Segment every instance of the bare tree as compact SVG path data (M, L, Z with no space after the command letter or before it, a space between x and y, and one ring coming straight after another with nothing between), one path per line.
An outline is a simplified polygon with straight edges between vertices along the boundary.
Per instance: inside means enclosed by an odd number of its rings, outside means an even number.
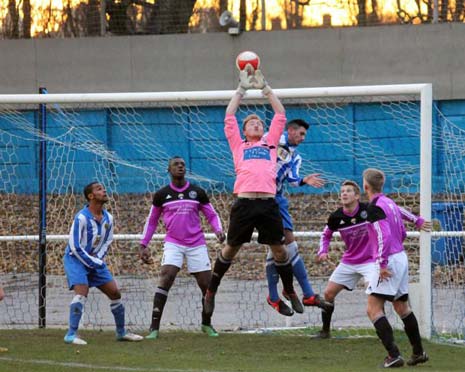
M106 12L109 16L108 27L108 31L115 35L126 35L130 34L128 26L128 16L127 12L128 8L131 4L130 0L124 0L117 2L114 0L106 0Z
M401 1L397 0L397 15L401 23L405 23L410 24L415 21L419 21L421 23L431 23L433 19L433 0L415 0L417 7L417 13L413 14L408 13L402 6ZM427 9L426 14L422 13L422 5L426 3Z
M31 5L30 0L23 0L23 6L22 8L23 12L22 33L22 37L25 38L29 39L31 36Z
M240 27L241 31L245 31L246 29L247 14L246 5L246 0L240 0L240 14L239 19Z
M259 1L255 2L255 6L252 11L251 16L251 25L250 30L256 30L257 28L257 20L258 22L260 12L259 11Z
M465 5L465 0L456 0L456 5L455 10L453 14L453 21L458 22L463 22L465 14L464 15Z
M357 0L358 8L358 13L356 17L357 21L357 24L360 26L366 26L367 24L367 19L366 4L366 0Z
M443 22L447 22L447 18L449 2L448 0L440 0L439 13L439 20Z
M217 15L221 15L224 11L228 10L229 1L227 0L219 0L219 14Z
M371 0L372 8L372 13L370 14L368 18L369 22L367 22L371 25L378 24L380 21L378 14L378 1L376 0Z
M100 0L89 0L88 2L86 14L86 34L89 36L95 36L100 35L100 27L101 29L100 20Z
M298 29L302 27L303 15L304 7L310 4L310 0L288 0L285 4L285 8L284 12L286 19L287 29Z
M154 34L187 33L189 24L190 17L191 17L196 0L157 0L154 6L146 27L146 32Z
M19 12L15 0L8 0L8 13L9 19L7 35L10 38L19 38L19 27L18 23L19 19Z

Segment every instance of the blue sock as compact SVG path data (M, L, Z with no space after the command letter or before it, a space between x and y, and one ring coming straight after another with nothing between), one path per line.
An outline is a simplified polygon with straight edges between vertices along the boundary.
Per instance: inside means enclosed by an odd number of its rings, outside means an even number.
M73 299L70 305L69 322L69 326L68 335L73 335L77 332L79 325L83 312L84 305L87 300L85 296L76 295Z
M269 262L267 262L266 269L266 275L268 284L269 296L271 301L275 302L279 300L278 288L279 278L275 265L273 261Z
M314 292L312 288L311 284L308 279L307 272L303 261L301 257L299 256L298 255L297 260L293 261L293 263L292 270L293 268L293 273L299 284L302 290L304 297L309 297L314 295Z
M298 252L298 246L296 240L287 245L287 249L289 253L291 258L292 266L293 273L299 284L302 290L304 297L310 297L314 295L314 292L308 278L307 272L303 261Z
M125 309L123 304L120 299L116 300L112 300L110 305L115 321L116 327L116 331L118 335L124 335L125 333Z

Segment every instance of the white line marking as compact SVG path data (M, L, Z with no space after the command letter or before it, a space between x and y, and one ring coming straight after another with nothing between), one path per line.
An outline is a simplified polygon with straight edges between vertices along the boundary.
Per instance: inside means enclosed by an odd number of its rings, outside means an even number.
M132 367L110 366L100 366L88 364L71 362L60 362L49 360L25 359L21 359L9 357L0 357L0 360L14 363L43 365L58 366L68 367L75 368L81 368L93 370L106 370L119 371L142 372L209 372L226 372L224 371L215 370L199 369L182 369L160 368L155 367L147 369L147 368Z

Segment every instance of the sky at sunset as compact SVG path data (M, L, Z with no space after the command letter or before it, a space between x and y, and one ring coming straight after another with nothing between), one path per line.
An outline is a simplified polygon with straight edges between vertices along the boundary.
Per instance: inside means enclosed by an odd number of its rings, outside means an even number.
M319 26L323 24L323 16L328 13L331 17L331 24L334 26L348 26L356 24L356 0L349 1L343 0L312 0L309 5L304 7L303 20L303 26ZM31 0L33 22L32 23L32 36L44 31L44 24L48 24L48 31L57 31L59 26L58 23L43 21L52 18L59 20L63 13L61 12L66 4L70 1L72 6L79 4L81 0ZM266 28L271 30L272 20L279 19L280 24L283 29L287 27L284 12L285 0L266 0L265 3L267 17L266 22ZM394 20L397 7L397 0L378 0L378 13L382 15L384 21ZM418 10L415 0L398 0L405 10L412 14L416 14ZM239 12L240 0L229 0L229 8L233 13L235 18L239 19ZM198 0L195 7L198 9L203 8L214 7L218 1L212 0ZM250 14L257 3L262 5L262 0L247 0L247 13ZM7 4L8 0L0 0L5 4L0 10L0 19L4 19L7 12ZM367 13L371 12L371 1L367 0ZM426 12L426 5L423 4L422 14ZM257 29L261 29L261 21L259 21ZM50 12L50 9L54 9L56 13ZM148 0L147 2L154 2L154 0Z

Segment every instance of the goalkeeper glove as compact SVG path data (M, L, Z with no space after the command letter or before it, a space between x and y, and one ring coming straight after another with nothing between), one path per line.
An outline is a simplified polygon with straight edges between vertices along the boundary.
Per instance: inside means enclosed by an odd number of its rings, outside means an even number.
M247 90L253 87L252 78L253 80L253 70L252 66L248 64L244 69L240 71L239 76L239 85L237 89L237 92L242 96L244 96Z
M264 96L268 95L271 91L271 88L266 81L263 74L262 74L261 70L256 70L254 74L254 78L253 87L257 89L261 89Z

